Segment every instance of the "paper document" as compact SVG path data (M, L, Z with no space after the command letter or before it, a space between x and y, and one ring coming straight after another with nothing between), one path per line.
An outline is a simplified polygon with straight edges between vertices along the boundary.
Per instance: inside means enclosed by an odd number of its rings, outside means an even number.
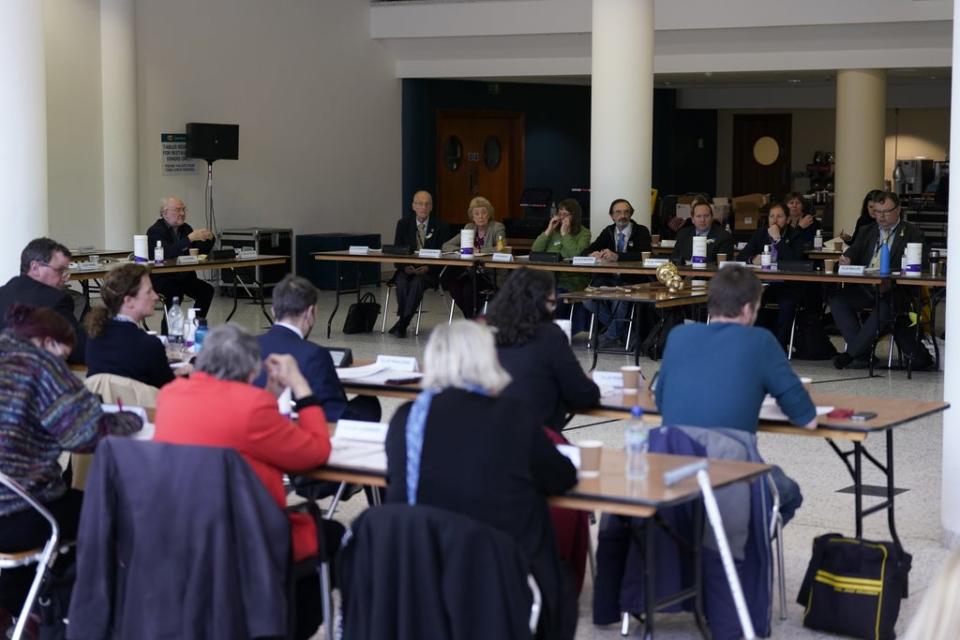
M776 399L768 395L764 400L759 413L759 419L762 420L784 422L789 422L789 418L785 415L777 403ZM817 406L816 411L818 416L827 414L835 408L832 406Z

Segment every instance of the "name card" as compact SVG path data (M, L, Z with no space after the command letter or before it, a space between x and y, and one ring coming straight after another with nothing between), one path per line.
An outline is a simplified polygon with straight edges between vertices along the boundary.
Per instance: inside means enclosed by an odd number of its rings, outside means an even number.
M99 262L84 261L77 263L77 269L82 272L85 271L93 271L100 270L101 266Z
M622 373L618 371L594 371L592 374L593 381L601 388L623 388L623 380Z
M439 249L420 249L417 255L421 258L440 258L443 252Z
M513 262L514 256L509 253L494 253L492 256L492 261L497 262Z
M92 252L96 250L96 247L93 245L82 245L78 247L77 252L87 253L88 252Z
M350 245L348 251L350 255L367 255L369 252L369 246L357 245Z
M718 267L721 268L737 265L744 267L748 266L746 262L742 261L733 261L727 260L729 261L722 262L718 264Z
M575 256L572 260L572 265L596 265L598 261L596 257L592 256Z
M336 423L335 439L346 439L358 441L377 443L384 443L387 435L388 427L388 423L371 422L341 419Z
M663 258L648 258L643 261L643 267L648 268L655 268L660 266L669 262L669 259Z
M376 364L394 370L406 372L417 372L419 368L416 357L410 357L383 355L377 355Z
M839 265L838 271L838 275L849 275L860 276L864 275L865 267L862 265Z
M254 259L258 257L258 253L256 249L248 247L243 247L239 252L237 256L240 259Z
M176 260L176 264L181 265L199 264L199 256L184 255L186 256L178 256Z

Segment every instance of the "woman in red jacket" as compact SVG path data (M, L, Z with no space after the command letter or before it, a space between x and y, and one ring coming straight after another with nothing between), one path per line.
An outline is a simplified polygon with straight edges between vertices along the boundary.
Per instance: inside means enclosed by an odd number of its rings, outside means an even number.
M258 340L235 325L229 324L215 328L209 333L196 360L194 373L187 379L179 379L164 386L157 397L155 440L167 443L231 448L243 455L281 509L286 509L286 495L282 479L284 473L307 471L326 463L331 447L324 413L292 356L271 354L262 362L268 374L267 390L251 385L261 366ZM321 549L318 539L317 523L310 514L290 512L293 559L297 562L316 556ZM276 396L286 387L291 388L299 417L296 424L279 413ZM301 589L318 594L316 572L309 576L309 584L298 584L298 611L303 613ZM322 550L328 558L340 541L335 532L339 525L332 522L334 531L325 532L324 539L329 542ZM298 613L298 629L302 622Z

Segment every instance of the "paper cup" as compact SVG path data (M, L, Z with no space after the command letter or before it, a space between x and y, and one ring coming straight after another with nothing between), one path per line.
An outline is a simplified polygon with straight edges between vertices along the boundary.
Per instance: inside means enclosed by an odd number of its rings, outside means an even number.
M843 241L841 240L836 240L834 241L833 242L833 247L834 251L838 251L838 252L843 250Z
M599 475L603 446L603 442L598 440L586 440L577 443L580 450L580 467L579 472L581 476L588 477L595 477Z
M192 256L199 256L199 249L197 248L190 248L189 251L189 255Z
M634 393L638 392L640 379L641 367L637 366L623 366L621 369L621 373L623 380L623 393Z
M825 274L834 274L837 262L835 259L824 259L824 270Z
M728 257L726 253L717 253L717 264L721 264L727 261Z
M660 244L661 240L661 236L654 234L656 235L652 235L652 244L655 246Z
M652 254L653 253L649 251L645 251L641 253L642 261L645 261L651 258Z

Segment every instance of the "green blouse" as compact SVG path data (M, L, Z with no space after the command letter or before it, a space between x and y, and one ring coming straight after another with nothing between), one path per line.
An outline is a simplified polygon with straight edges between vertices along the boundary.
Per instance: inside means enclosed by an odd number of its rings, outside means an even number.
M531 248L532 252L552 252L559 253L561 257L566 259L581 255L589 246L591 241L590 230L582 226L578 234L570 234L563 236L558 230L550 234L541 233L535 240ZM557 277L557 286L568 291L581 291L590 283L590 274L559 273Z

